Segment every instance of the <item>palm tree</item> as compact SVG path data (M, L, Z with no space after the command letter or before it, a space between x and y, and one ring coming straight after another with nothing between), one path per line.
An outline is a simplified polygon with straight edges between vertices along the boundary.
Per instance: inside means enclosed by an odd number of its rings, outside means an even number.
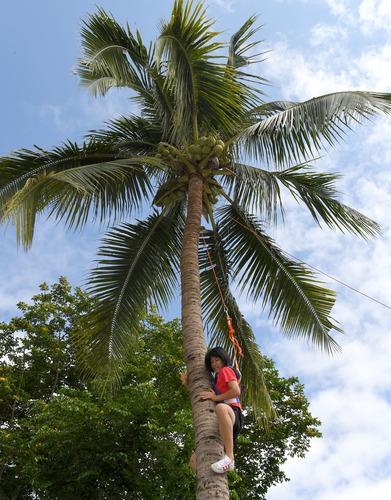
M202 4L175 0L170 19L162 24L156 43L145 45L139 32L118 24L113 17L101 9L87 19L82 28L83 55L77 70L83 84L95 95L103 95L113 87L130 88L140 112L111 121L105 129L90 132L82 144L67 142L51 151L22 149L0 160L0 219L14 222L18 240L26 249L32 244L36 214L43 212L74 229L83 227L88 220L114 225L102 242L97 268L90 274L89 289L97 299L88 331L82 340L86 364L111 381L119 380L147 301L166 306L175 295L180 274L183 338L195 427L198 474L197 498L228 498L227 478L213 474L209 466L221 453L212 402L199 402L199 395L209 384L202 364L206 348L202 319L207 323L212 341L233 350L224 320L228 311L244 354L241 365L247 403L268 417L274 414L262 375L262 356L251 329L241 313L231 289L233 285L267 310L274 323L289 336L306 338L328 353L339 348L329 331L341 331L330 315L336 297L302 264L288 258L266 232L265 227L283 215L281 187L305 204L316 222L366 238L378 234L378 224L338 201L335 187L336 175L316 172L309 162L326 145L336 143L352 125L380 112L390 113L390 95L365 92L338 92L302 102L264 102L261 88L265 80L243 69L257 61L257 42L250 41L257 30L253 16L226 43L222 43ZM147 219L128 222L136 210L148 205L153 207Z

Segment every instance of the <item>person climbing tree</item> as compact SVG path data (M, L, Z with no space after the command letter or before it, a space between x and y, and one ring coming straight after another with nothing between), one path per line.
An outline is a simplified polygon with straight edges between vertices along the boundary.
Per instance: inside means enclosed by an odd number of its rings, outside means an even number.
M244 421L240 399L240 374L238 370L231 367L232 365L229 355L226 350L221 347L214 347L208 351L205 357L205 366L210 375L212 388L208 391L201 392L201 400L205 401L209 399L216 402L215 410L218 421L220 436L224 444L225 454L223 458L211 465L212 470L217 473L224 473L234 469L234 444L238 436L242 429ZM190 465L195 473L196 467L196 463L195 454L193 453L190 459ZM187 385L187 374L183 373L181 377L184 384Z

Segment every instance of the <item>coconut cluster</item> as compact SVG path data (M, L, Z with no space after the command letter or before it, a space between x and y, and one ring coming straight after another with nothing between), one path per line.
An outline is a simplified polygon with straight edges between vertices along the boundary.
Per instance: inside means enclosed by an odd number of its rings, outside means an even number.
M171 145L167 144L160 143L157 148L157 151L156 158L161 158L165 160L173 160L177 155L177 149Z
M221 157L224 151L225 145L223 141L219 140L212 136L207 137L203 135L196 143L191 145L187 147L189 155L194 162L198 162L211 157L212 156Z
M161 158L167 161L180 161L186 159L196 166L201 166L200 163L207 163L204 161L213 158L220 158L227 161L227 157L225 153L225 145L223 141L213 136L202 136L197 142L179 150L173 146L168 144L162 143L158 145L156 157Z
M226 149L225 143L213 135L200 137L195 143L179 149L169 144L161 143L158 145L156 157L170 164L172 168L176 171L178 177L166 183L159 189L154 201L157 206L167 206L185 197L190 174L196 172L204 177L204 203L208 204L212 204L216 203L221 186L213 176L224 171L224 167L229 161Z

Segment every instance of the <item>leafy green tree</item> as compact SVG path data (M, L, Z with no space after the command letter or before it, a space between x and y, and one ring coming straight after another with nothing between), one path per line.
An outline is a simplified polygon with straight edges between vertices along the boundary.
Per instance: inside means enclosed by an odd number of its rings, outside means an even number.
M0 325L0 346L3 358L1 367L3 375L0 385L2 403L10 398L7 386L14 386L13 399L19 404L13 416L4 404L1 408L0 448L2 452L0 465L2 473L0 496L5 499L18 498L63 499L86 498L127 498L192 499L195 493L195 478L187 464L194 445L192 417L188 393L181 384L179 374L183 367L183 353L180 341L181 333L179 320L165 322L153 311L142 322L139 335L132 354L128 358L123 384L113 397L101 394L95 383L87 387L78 378L76 355L71 339L80 326L77 319L83 318L93 302L78 288L73 293L64 277L51 287L41 285L41 293L34 296L31 304L19 303L20 316ZM280 468L288 455L303 456L309 447L311 438L319 435L319 421L310 414L302 385L294 378L282 379L270 360L266 360L265 375L271 396L280 417L271 423L267 434L250 414L237 447L238 470L230 475L230 490L233 498L263 498L270 485L287 479ZM43 391L42 380L49 380L48 374L59 354L59 346L64 359L56 390ZM43 349L45 354L38 363L28 362L21 370L21 359L26 350L32 353ZM52 379L58 373L52 370Z
M241 368L247 389L246 398L255 411L274 414L262 373L262 357L250 327L243 317L229 285L233 283L266 310L277 326L290 336L304 337L330 353L338 346L329 331L339 329L330 315L336 295L322 285L306 266L289 258L266 233L265 224L277 220L282 209L281 186L305 205L317 222L367 238L377 234L380 228L368 218L338 201L334 174L317 173L308 163L325 145L335 144L352 125L381 112L390 113L390 95L370 92L337 92L302 102L264 102L261 87L265 80L244 68L256 62L255 17L248 19L226 44L219 37L201 2L175 0L170 18L162 24L156 43L144 44L140 33L120 24L102 9L87 18L82 28L83 54L77 70L82 82L94 95L103 95L115 86L130 89L140 112L113 120L106 129L90 133L83 144L67 142L51 151L22 149L0 160L0 219L14 221L19 242L28 248L32 242L36 216L43 212L72 228L82 228L88 220L119 224L107 234L100 251L100 265L91 273L90 288L97 301L89 322L95 329L84 341L88 365L93 371L100 369L110 381L119 381L147 300L164 307L175 295L180 275L184 353L187 367L197 443L198 498L228 498L227 481L210 470L210 462L217 459L221 451L212 402L200 402L199 393L209 385L202 361L206 350L202 320L208 323L214 342L230 347L225 321L225 313L211 268L215 271L244 354ZM155 206L144 221L126 222L144 203ZM202 216L209 225L205 230L201 225ZM202 437L215 435L214 442Z
M61 277L59 281L50 288L44 283L40 285L40 293L32 297L32 304L27 304L20 301L17 305L23 316L13 318L9 323L0 323L0 332L2 339L0 346L0 358L6 356L15 375L17 374L19 389L19 396L22 400L25 394L30 398L48 400L59 387L81 387L80 377L76 373L74 346L69 342L70 331L77 332L76 322L80 323L81 319L87 314L93 305L93 301L78 287L74 292L65 277Z
M24 461L28 449L24 433L18 432L20 419L30 415L32 402L36 400L47 402L61 388L67 387L76 389L85 387L76 370L75 350L69 339L70 333L79 331L77 326L93 305L93 301L79 288L73 291L67 280L63 277L49 288L44 282L40 287L40 293L33 296L31 305L21 302L17 305L22 315L13 318L8 322L0 322L0 426L3 431L2 436L3 444L0 448L5 451L0 466L0 484L9 484L9 495L14 491L17 497L23 475L20 470L19 463Z

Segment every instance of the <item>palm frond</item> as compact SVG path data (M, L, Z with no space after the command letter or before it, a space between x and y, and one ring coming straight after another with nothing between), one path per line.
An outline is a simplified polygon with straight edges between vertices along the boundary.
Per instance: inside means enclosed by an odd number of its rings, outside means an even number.
M253 15L247 19L241 27L232 36L229 43L228 64L235 68L239 68L255 62L254 57L251 53L253 49L259 45L262 42L258 40L257 41L249 42L250 38L260 30L260 26L254 26L258 16Z
M261 299L262 307L269 307L269 317L289 336L301 337L308 340L321 349L331 353L340 347L329 333L331 329L341 331L331 318L330 313L335 301L335 293L321 285L320 281L316 279L313 273L302 264L290 260L263 231L260 223L252 216L236 205L229 205L218 210L221 229L220 233L223 240L227 242L227 250L231 260L232 278L236 280L241 291L245 291L250 299L256 302Z
M201 236L200 255L201 289L203 315L207 322L211 344L223 346L233 357L233 348L227 331L226 316L227 312L231 318L234 326L237 338L242 348L244 357L238 359L239 365L242 375L242 384L245 388L243 399L244 404L252 407L257 415L264 415L269 419L274 413L271 400L266 386L263 374L263 357L256 343L254 335L250 326L244 318L230 289L229 282L229 264L223 242L220 237L217 226L211 231L204 230ZM220 293L224 294L223 299L228 310L226 311L221 299Z
M90 315L90 328L78 340L83 347L85 366L86 370L103 373L114 382L119 380L122 368L125 364L129 346L137 332L136 325L145 312L147 301L152 301L160 307L165 307L173 297L177 282L181 242L184 222L182 208L178 206L166 213L154 213L144 221L139 221L135 224L123 224L110 231L104 239L98 254L97 268L92 271L89 278L87 289L96 300L96 304ZM100 367L90 364L93 360L99 360Z
M220 53L224 44L215 40L218 33L212 30L214 22L206 17L204 8L202 3L195 4L191 1L176 0L171 17L168 22L163 23L161 33L157 41L156 49L157 57L167 69L166 83L174 96L173 141L192 142L197 139L199 129L225 137L230 137L237 129L239 121L243 121L244 111L251 108L254 102L253 92L250 87L237 82L234 77L235 68L227 68ZM216 61L222 59L221 64Z
M205 72L206 66L212 68L213 64L208 64L207 58L214 52L222 47L221 43L215 42L216 32L209 31L214 22L206 18L206 12L201 2L194 6L192 1L186 2L175 0L171 16L168 22L163 22L161 32L156 45L158 61L163 59L167 69L167 84L173 93L175 102L174 126L178 137L180 125L187 139L196 139L198 127L197 120L200 85L200 78Z
M257 120L260 121L266 118L272 117L278 113L288 110L299 103L292 101L271 101L269 102L263 103L251 110L252 119L255 121Z
M23 186L26 181L46 171L54 172L63 170L84 164L114 160L119 157L118 151L106 143L93 141L79 145L70 141L51 151L45 150L36 146L34 150L22 149L14 152L10 157L0 157L0 206L3 206L5 200Z
M277 222L279 213L284 219L284 214L280 184L289 190L298 203L302 202L306 205L315 221L319 224L323 221L331 228L350 232L364 238L368 238L380 234L380 226L375 222L356 210L342 203L337 200L338 192L335 187L335 181L341 176L337 174L317 172L311 169L307 162L284 170L270 171L247 165L234 163L229 167L233 175L224 176L222 183L231 198L246 211L259 213L265 222Z
M242 131L236 139L241 143L244 154L251 158L268 163L284 166L302 161L314 156L327 145L334 145L341 140L346 132L354 123L359 123L379 113L389 114L391 110L391 94L354 91L348 91L329 94L313 98L307 101L299 103L275 103L274 110L270 103L264 107L260 106L252 111L254 123Z
M155 152L157 146L160 142L165 140L164 133L161 126L161 123L149 120L145 118L134 115L125 116L109 121L106 129L96 130L91 131L88 137L93 140L106 143L113 144L121 154L129 156L137 154L140 155L148 155Z
M122 26L109 14L100 7L96 14L90 15L83 25L81 33L82 37L83 55L76 70L83 84L95 95L104 95L111 87L127 87L135 92L135 98L146 116L153 116L154 121L160 122L167 139L169 134L172 109L171 97L165 88L163 75L155 62L155 50L152 44L146 47L138 31L133 34L129 26Z
M140 207L142 202L151 192L151 183L148 175L153 168L159 168L159 162L153 157L120 158L118 153L106 143L91 142L80 145L68 143L52 151L45 151L41 149L17 151L12 157L0 159L0 216L2 221L12 217L15 223L18 241L28 248L32 240L36 215L47 208L49 216L53 216L58 220L65 219L68 226L75 228L82 227L90 216L101 222L115 220L117 215L130 212ZM147 174L145 164L150 166Z
M277 179L288 189L298 202L302 201L306 205L314 219L320 224L320 221L324 221L330 228L338 229L344 232L345 230L362 237L366 239L380 234L380 227L377 223L356 210L340 202L336 199L337 191L335 187L335 181L340 177L338 174L322 173L309 170L308 165L302 164L283 171L275 173Z
M114 161L78 167L54 174L53 179L59 183L60 189L50 208L49 216L53 216L58 220L64 220L68 228L80 229L89 220L96 221L100 224L107 224L114 223L120 218L131 215L135 210L139 210L143 202L152 194L151 176L161 168L161 162L153 157L137 156Z
M229 169L233 175L228 175L223 177L222 183L230 197L240 206L247 211L259 213L266 222L276 222L279 214L284 215L278 178L275 172L271 172L263 169L236 162L230 165Z
M254 91L259 94L264 94L259 87L259 84L266 84L269 82L263 77L256 74L245 72L239 68L261 62L258 58L266 54L266 51L255 53L256 48L264 41L262 40L249 41L259 30L262 26L254 26L257 20L257 16L253 15L245 21L243 25L232 35L229 44L227 63L227 66L235 69L235 77L244 82L252 82L258 84L258 86L253 88Z
M110 81L104 82L107 78L112 80L115 86L127 86L142 93L149 85L148 74L145 70L145 66L151 63L150 54L142 42L132 35L129 29L124 28L109 14L99 7L96 14L90 15L83 25L81 31L83 52L83 57L79 62L77 72L81 78L82 84L90 88L94 94L100 92L103 96L112 85Z

